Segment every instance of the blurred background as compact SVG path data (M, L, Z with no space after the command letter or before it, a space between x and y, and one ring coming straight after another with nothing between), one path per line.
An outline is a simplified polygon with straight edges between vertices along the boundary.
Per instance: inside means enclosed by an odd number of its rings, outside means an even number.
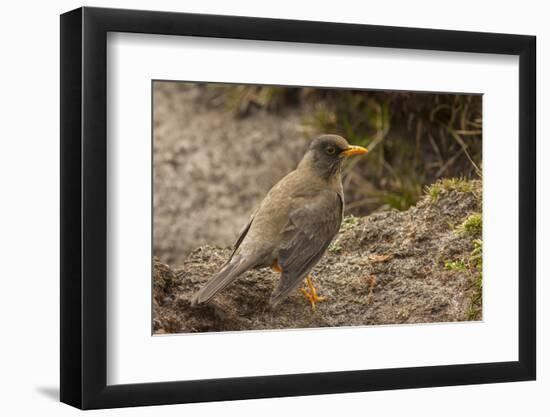
M441 178L482 178L482 95L477 95L282 87L268 86L213 84L155 81L153 85L154 253L161 261L171 264L181 264L192 250L202 245L227 246L233 244L240 230L270 188L299 162L310 140L323 133L341 134L352 144L366 146L370 152L366 157L353 159L344 166L343 175L347 214L363 216L378 210L405 210L418 201L426 186Z

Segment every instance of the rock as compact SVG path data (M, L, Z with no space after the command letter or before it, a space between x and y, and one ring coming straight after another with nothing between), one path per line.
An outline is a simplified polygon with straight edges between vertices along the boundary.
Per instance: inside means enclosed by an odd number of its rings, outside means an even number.
M458 233L456 229L471 214L481 212L481 181L473 181L467 189L451 186L438 192L437 196L426 195L416 206L402 212L396 211L382 212L345 222L331 247L313 271L315 284L319 294L328 297L327 301L317 304L317 311L312 311L309 302L297 290L275 308L270 307L269 299L279 277L269 269L254 270L244 274L206 305L191 308L190 301L194 293L220 268L231 252L231 248L203 246L192 252L179 267L171 267L154 258L154 333L192 332L348 326L387 324L448 322L481 319L481 308L479 284L480 271L469 261L476 237ZM448 261L454 261L461 267L449 268Z

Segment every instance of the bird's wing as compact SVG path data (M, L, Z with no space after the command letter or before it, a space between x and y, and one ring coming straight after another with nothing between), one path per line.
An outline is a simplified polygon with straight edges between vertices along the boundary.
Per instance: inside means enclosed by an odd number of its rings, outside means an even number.
M271 297L271 303L276 304L300 284L321 257L338 231L341 223L343 207L343 201L339 194L333 191L325 191L306 204L291 211L289 217L289 222L285 228L283 242L280 248L278 262L282 270L281 278L278 286Z

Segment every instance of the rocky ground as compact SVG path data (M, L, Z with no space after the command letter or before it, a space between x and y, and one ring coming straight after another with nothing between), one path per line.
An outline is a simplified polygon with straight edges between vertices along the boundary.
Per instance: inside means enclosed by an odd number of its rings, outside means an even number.
M267 302L279 276L268 269L250 271L243 275L205 306L191 307L190 301L195 291L220 268L231 252L230 247L207 246L198 247L182 262L177 263L172 267L156 259L154 266L154 332L161 333L219 331L411 323L443 322L481 319L481 264L475 260L476 245L481 237L481 182L445 181L431 186L424 198L415 206L406 211L392 211L376 213L362 218L346 218L339 234L321 261L314 269L314 280L319 293L329 298L312 311L308 302L298 290L275 308L270 308ZM470 220L479 219L479 224Z

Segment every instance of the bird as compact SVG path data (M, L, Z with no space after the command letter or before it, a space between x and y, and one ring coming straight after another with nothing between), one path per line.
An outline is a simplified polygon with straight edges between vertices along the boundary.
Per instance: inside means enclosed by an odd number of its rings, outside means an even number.
M367 148L350 145L345 138L334 134L324 134L312 140L296 169L285 176L272 187L240 233L230 256L217 273L211 277L201 289L193 296L192 305L197 306L206 303L246 271L259 268L270 267L276 272L280 273L280 279L268 302L272 307L276 306L305 280L307 287L301 289L302 293L310 301L312 310L316 310L316 303L327 300L325 297L318 295L313 283L311 271L321 258L338 232L343 218L344 206L344 198L341 171L343 161L348 157L367 153Z

